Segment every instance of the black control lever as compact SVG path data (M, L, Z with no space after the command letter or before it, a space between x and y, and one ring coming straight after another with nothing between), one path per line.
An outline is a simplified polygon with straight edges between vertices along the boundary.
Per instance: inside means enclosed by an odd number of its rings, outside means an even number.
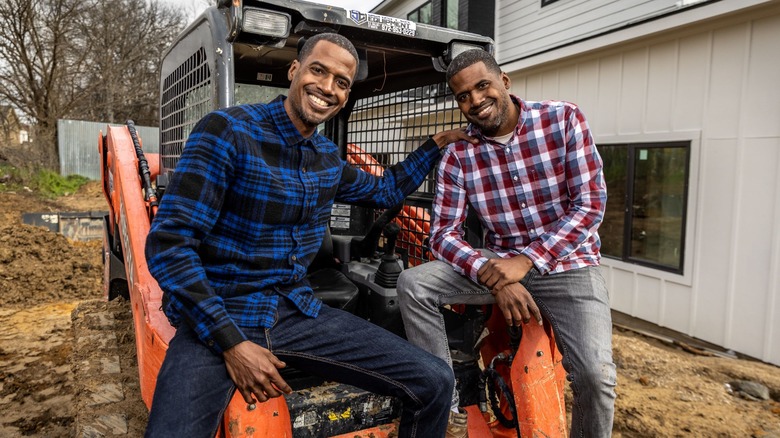
M360 238L353 238L352 241L350 251L354 258L365 259L373 257L377 250L379 240L383 230L400 212L403 206L403 201L397 205L384 211L372 225L364 237ZM395 239L392 241L394 246Z
M402 271L402 267L398 264L395 252L396 239L401 230L400 226L394 223L389 223L384 228L384 234L387 240L384 249L384 253L377 271L375 275L375 283L381 287L390 288L396 288L398 277Z

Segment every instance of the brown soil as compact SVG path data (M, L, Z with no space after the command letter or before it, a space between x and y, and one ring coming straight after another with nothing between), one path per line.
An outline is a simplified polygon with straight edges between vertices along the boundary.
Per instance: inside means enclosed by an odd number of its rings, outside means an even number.
M79 417L101 415L101 407L83 400L83 396L90 387L98 387L106 378L105 373L89 364L102 354L75 343L74 332L95 323L89 316L101 312L111 315L114 321L112 332L104 335L119 360L123 392L120 406L128 430L116 432L125 436L141 436L147 413L138 391L132 320L128 304L121 299L106 303L102 297L101 242L76 243L42 228L22 225L22 212L94 211L107 209L98 183L91 183L74 195L47 201L25 191L0 193L0 384L0 436L64 437L75 436ZM614 436L627 437L780 437L780 368L755 361L694 354L677 345L642 336L632 331L614 329L614 352L619 374ZM749 400L729 391L727 384L736 380L751 380L770 387L770 400Z
M105 414L105 407L83 401L85 382L98 383L107 378L101 370L87 366L95 349L92 345L77 347L73 326L80 314L105 312L113 317L114 325L99 335L100 340L107 339L113 354L118 357L121 370L113 379L122 382L124 397L113 409L121 409L127 420L127 436L141 436L146 420L147 411L140 398L130 306L123 300L107 302L102 299L102 241L74 242L44 228L21 224L22 213L33 212L95 211L106 210L106 203L98 183L91 183L75 194L54 200L45 200L25 190L0 192L0 355L0 437L75 437L77 419L87 410L90 418Z

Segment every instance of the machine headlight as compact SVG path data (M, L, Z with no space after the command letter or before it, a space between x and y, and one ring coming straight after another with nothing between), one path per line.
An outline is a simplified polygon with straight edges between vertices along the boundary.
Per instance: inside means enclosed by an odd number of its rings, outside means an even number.
M248 7L243 9L243 22L241 27L244 32L276 38L285 38L289 36L291 19L289 15L284 13Z
M484 47L477 45L470 44L459 42L451 42L448 49L446 56L445 54L446 63L449 64L455 58L460 54L464 52L469 50L476 49L484 50Z

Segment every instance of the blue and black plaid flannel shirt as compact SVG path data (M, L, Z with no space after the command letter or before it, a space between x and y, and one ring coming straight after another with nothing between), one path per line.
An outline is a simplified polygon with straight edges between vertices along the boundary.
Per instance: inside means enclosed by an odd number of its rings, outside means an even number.
M381 179L358 170L341 159L336 145L318 133L306 139L297 131L284 109L284 96L270 103L243 105L211 113L198 122L190 135L147 238L146 255L149 269L164 292L164 310L174 327L184 322L193 328L202 341L218 354L246 339L240 327L271 327L279 297L287 297L307 316L316 317L321 306L304 277L321 244L334 201L377 207L393 206L415 191L440 157L436 144L431 139L397 165L389 168Z

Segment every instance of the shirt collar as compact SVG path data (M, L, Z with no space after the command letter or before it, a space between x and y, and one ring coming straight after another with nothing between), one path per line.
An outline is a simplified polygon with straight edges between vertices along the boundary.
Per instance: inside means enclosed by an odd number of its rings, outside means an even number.
M309 141L313 147L319 151L324 143L330 143L330 140L320 134L316 128L311 137L307 138L302 136L291 120L284 107L284 103L287 98L285 95L280 95L266 105L271 116L271 122L275 125L283 140L288 145L296 145L303 144Z

